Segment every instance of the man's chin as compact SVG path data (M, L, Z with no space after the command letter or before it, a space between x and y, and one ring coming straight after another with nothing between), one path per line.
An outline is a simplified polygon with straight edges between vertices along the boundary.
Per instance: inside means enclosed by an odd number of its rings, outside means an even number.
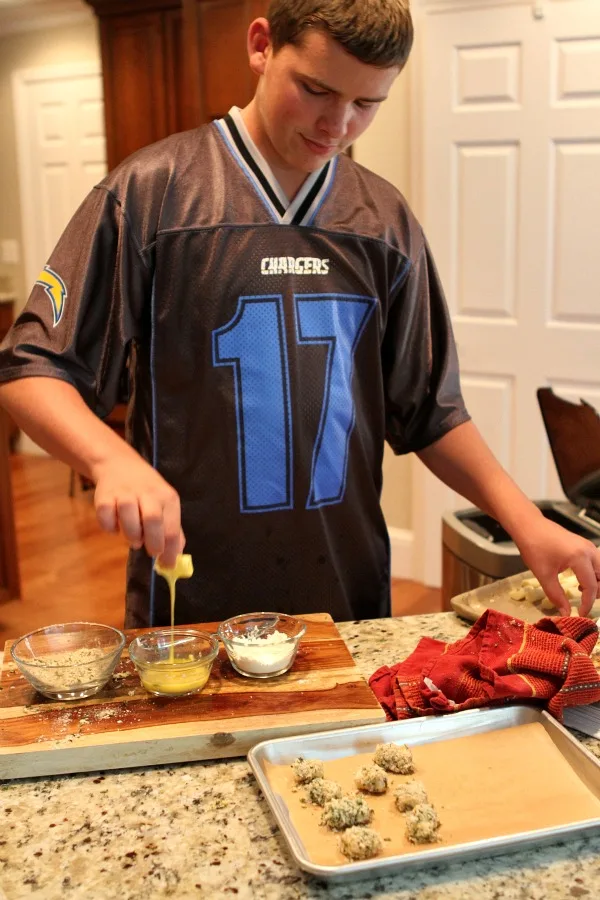
M314 160L314 167L318 168L338 154L341 148L337 147L327 147L317 144L301 135L304 149L312 163Z
M305 154L299 167L304 173L308 175L322 168L323 166L337 155L339 151L336 151L329 154L318 157L312 154Z

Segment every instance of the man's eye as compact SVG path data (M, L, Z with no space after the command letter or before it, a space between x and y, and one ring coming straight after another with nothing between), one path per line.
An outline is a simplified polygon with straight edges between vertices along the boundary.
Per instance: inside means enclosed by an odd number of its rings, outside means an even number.
M320 91L315 89L311 87L306 83L302 83L302 86L306 92L314 96L324 96L328 93L325 91Z
M366 102L358 100L356 101L355 102L355 106L361 110L368 110L372 108L375 104L371 102Z

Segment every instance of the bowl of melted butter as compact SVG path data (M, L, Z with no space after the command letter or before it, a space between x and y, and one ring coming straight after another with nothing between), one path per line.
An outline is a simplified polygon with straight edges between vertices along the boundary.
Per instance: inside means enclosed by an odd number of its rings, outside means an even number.
M154 630L136 637L129 646L129 655L137 670L143 687L150 693L159 696L180 696L201 691L208 681L214 661L218 653L218 641L213 635L193 629L183 628L166 628Z

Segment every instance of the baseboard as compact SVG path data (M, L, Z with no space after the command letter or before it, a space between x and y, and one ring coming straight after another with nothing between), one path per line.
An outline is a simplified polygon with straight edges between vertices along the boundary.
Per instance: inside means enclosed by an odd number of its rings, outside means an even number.
M391 550L391 574L393 578L410 579L414 578L413 548L414 546L414 533L412 530L396 528L388 528Z

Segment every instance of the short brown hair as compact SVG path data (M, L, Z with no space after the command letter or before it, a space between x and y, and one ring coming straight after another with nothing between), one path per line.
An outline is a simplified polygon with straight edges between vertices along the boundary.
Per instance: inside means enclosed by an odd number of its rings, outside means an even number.
M408 0L271 0L267 15L270 26L274 52L276 53L286 44L299 45L307 28L318 28L327 33L339 43L344 49L362 62L384 68L395 66L402 68L407 60L413 43L413 28Z

